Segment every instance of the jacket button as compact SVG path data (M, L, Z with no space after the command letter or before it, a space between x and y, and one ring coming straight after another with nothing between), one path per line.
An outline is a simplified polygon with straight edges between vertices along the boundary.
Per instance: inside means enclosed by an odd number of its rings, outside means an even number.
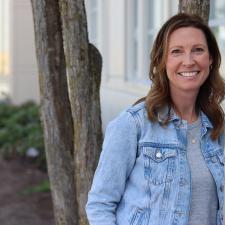
M184 212L180 210L175 210L175 215L176 213L179 217L183 216Z
M156 154L156 158L161 158L162 157L162 153L161 152L157 152Z
M212 156L214 157L211 157L211 161L212 163L216 163L217 161L217 160L216 156Z
M186 179L182 178L181 179L179 182L179 185L182 186L186 185L188 183Z

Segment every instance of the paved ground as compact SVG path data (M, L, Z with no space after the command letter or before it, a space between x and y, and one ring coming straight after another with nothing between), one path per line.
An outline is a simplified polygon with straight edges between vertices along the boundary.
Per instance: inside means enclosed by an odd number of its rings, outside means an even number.
M3 225L54 225L53 213L52 206L51 197L50 193L36 193L25 195L20 193L26 188L37 184L41 181L48 179L46 174L34 168L17 160L6 161L0 158L0 224Z

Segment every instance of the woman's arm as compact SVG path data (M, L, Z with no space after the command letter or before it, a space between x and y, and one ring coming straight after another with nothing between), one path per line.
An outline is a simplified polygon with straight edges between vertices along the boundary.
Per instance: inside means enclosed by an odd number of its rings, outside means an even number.
M88 196L88 201L86 206L86 210L88 218L90 225L116 225L116 212L117 206L121 199L121 197L125 191L126 181L133 168L136 159L137 149L137 131L136 124L132 115L128 112L123 112L114 120L109 124L106 130L104 142L103 147L98 166L96 170L92 186Z

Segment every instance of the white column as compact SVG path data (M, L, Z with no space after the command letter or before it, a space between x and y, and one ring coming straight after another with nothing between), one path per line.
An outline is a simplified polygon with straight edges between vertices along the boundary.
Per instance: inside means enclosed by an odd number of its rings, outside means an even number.
M124 40L125 34L125 29L126 29L124 21L124 1L118 0L109 0L109 9L108 16L109 20L108 27L109 27L108 31L108 54L109 58L108 63L108 68L111 73L109 74L110 78L111 79L115 79L119 80L123 79L124 75L125 67L124 68L125 62L125 50L126 48Z
M98 35L98 43L99 43L98 47L100 52L102 56L103 63L102 74L102 81L107 81L109 78L109 72L108 67L109 61L109 49L110 51L109 45L110 47L109 38L109 25L108 27L109 19L109 1L101 0L99 0L98 9Z
M149 56L148 35L147 36L148 26L148 20L147 13L149 13L149 9L145 6L149 6L146 4L146 0L139 0L138 3L139 3L138 12L138 29L139 27L138 34L138 71L137 78L140 82L141 81L146 78L148 74Z
M32 12L30 0L23 0L17 1L11 0L10 7L11 22L10 23L10 44L11 48L10 52L11 70L10 76L11 84L11 93L12 103L19 104L29 100L39 101L39 93L38 76L36 58L35 52L34 33Z
M9 65L9 17L10 19L9 12L9 0L1 0L0 3L0 10L2 17L1 15L0 22L0 100L7 98L10 94L10 89L9 74L10 70Z

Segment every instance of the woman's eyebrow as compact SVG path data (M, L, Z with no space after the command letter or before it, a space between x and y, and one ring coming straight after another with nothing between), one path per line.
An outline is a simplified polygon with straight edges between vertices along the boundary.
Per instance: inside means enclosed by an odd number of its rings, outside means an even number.
M175 48L184 48L184 45L173 45L175 46L171 46L168 48L169 50ZM206 47L207 49L207 45L199 43L195 44L191 47L199 47L197 46Z

